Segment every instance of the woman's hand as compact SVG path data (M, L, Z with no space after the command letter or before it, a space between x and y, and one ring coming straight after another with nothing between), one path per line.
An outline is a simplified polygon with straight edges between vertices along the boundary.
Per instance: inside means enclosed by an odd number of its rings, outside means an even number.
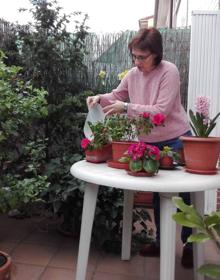
M107 115L118 113L123 113L124 111L125 103L121 101L117 100L115 101L111 101L110 100L111 104L106 106L103 108L103 112Z
M99 103L100 99L100 96L98 95L94 95L96 96L91 96L87 97L86 101L88 109L92 108L95 104Z

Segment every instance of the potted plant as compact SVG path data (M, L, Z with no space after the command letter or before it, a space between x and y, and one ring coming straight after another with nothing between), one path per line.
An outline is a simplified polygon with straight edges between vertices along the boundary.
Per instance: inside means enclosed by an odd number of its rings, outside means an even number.
M108 166L115 168L123 168L128 169L128 164L126 163L119 162L119 160L127 149L128 149L129 145L135 141L136 136L136 132L134 128L134 119L130 118L129 119L127 115L121 114L116 114L112 115L106 119L106 126L108 130L109 136L111 140L112 146L112 159L108 161Z
M11 258L9 255L4 252L0 251L0 280L9 280L10 278L11 267L12 263Z
M220 212L212 212L211 214L203 216L199 214L197 210L191 205L188 205L183 202L182 198L178 197L173 197L173 201L175 205L180 211L179 211L173 215L173 218L178 224L192 228L197 229L196 233L189 236L186 242L198 242L196 243L205 242L211 239L215 244L220 251ZM213 279L220 279L220 264L215 264L209 263L201 266L198 270L199 273L204 275Z
M117 114L109 117L106 122L106 125L108 129L109 135L112 140L112 153L113 159L108 163L110 167L123 168L128 168L128 164L123 162L119 160L128 149L131 144L138 142L138 137L143 134L145 135L149 134L154 127L164 125L165 117L161 114L150 115L152 114L145 112L135 118L131 118L126 115L121 115Z
M146 144L146 143L139 141L141 142L134 143L130 145L127 151L127 155L125 155L121 158L120 159L121 162L128 162L129 164L129 169L128 173L129 175L138 176L153 176L157 173L159 168L160 152L159 148L155 146Z
M160 168L169 169L173 169L174 167L174 162L179 162L180 158L180 154L179 156L178 152L172 151L172 148L168 146L164 146L163 150L161 151L160 152Z
M216 167L220 152L220 137L211 137L209 136L212 131L216 125L216 121L220 114L219 112L213 119L210 119L209 114L210 101L207 97L201 96L197 98L195 107L196 111L194 114L192 110L189 110L190 124L195 136L183 136L180 138L183 142L185 163L185 168L187 172L201 174L216 174L217 170Z
M104 122L98 122L94 123L88 122L92 132L91 139L91 140L87 138L83 138L81 141L81 147L85 150L86 160L90 162L97 163L104 162L111 158L112 156L112 151L111 144L109 140L108 130L107 129Z

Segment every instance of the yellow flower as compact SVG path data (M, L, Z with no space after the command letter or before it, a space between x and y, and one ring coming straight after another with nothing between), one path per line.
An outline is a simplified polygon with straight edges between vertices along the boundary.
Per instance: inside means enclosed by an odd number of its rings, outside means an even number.
M118 74L118 78L120 81L125 77L129 70L126 70Z
M105 79L106 75L106 72L102 70L101 70L98 75L99 78L101 79Z

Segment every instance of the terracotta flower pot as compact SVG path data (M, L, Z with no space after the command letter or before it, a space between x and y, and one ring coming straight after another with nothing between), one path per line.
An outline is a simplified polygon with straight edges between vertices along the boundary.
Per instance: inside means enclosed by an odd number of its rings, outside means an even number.
M118 141L113 141L112 144L112 157L113 161L117 161L118 163L118 159L120 159L128 149L131 144L136 143L134 142Z
M211 137L203 138L191 136L183 136L180 138L183 142L184 152L185 164L185 168L187 172L199 174L216 174L217 170L217 162L219 157L220 151L220 137Z
M118 161L120 158L124 156L124 154L128 149L131 144L132 144L136 142L120 141L113 141L112 144L112 159L107 162L108 166L113 168L120 169L124 169L129 170L129 164L127 163L122 163Z
M100 149L92 150L93 151L87 150L85 151L86 159L89 162L96 163L100 163L105 162L110 159L111 159L112 155L112 146L113 145L109 144L104 146Z
M10 275L12 262L10 257L9 255L5 253L0 251L0 280L10 280Z

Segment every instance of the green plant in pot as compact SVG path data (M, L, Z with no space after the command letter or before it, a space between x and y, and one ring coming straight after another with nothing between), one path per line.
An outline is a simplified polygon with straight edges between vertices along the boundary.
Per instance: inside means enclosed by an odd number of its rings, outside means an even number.
M151 176L155 175L158 171L159 167L160 154L160 150L156 146L145 144L147 143L142 142L138 142L130 145L127 151L127 155L121 157L120 161L123 162L128 162L129 164L129 168L130 172L127 172L131 175L138 176Z
M216 167L220 152L220 137L211 137L209 136L212 131L216 125L216 121L220 114L219 112L212 120L209 115L210 101L206 96L201 96L196 99L195 109L196 109L195 113L191 110L189 110L190 121L191 120L190 124L195 136L183 136L180 138L183 142L185 163L186 165L185 167L187 171L191 173L204 174L216 174L217 170Z
M198 231L194 234L190 235L187 240L187 242L194 242L198 243L205 242L209 240L212 240L220 251L220 212L213 212L209 215L202 216L198 212L192 205L188 205L183 202L182 198L178 197L173 197L173 201L176 206L181 212L174 213L173 218L178 224L192 228ZM198 273L202 274L213 279L220 279L220 264L216 263L212 264L212 263L202 265L198 270Z
M173 151L171 147L167 146L164 146L162 151L160 151L160 167L163 168L171 168L171 170L174 166L174 162L176 162L178 163L180 159L180 156L178 152Z
M88 122L88 124L92 132L91 136L91 140L87 138L83 138L81 141L81 147L85 150L86 158L87 161L95 163L101 162L105 162L107 160L111 158L112 154L111 143L110 145L108 130L106 127L105 122L97 121L99 122L91 123L93 122Z
M136 133L134 125L135 121L134 119L130 118L126 115L122 114L116 114L109 116L106 120L106 126L108 130L109 136L111 140L112 144L112 160L108 161L108 166L115 168L123 168L127 169L129 164L125 163L119 162L119 160L128 148L130 144L135 142L136 140Z

